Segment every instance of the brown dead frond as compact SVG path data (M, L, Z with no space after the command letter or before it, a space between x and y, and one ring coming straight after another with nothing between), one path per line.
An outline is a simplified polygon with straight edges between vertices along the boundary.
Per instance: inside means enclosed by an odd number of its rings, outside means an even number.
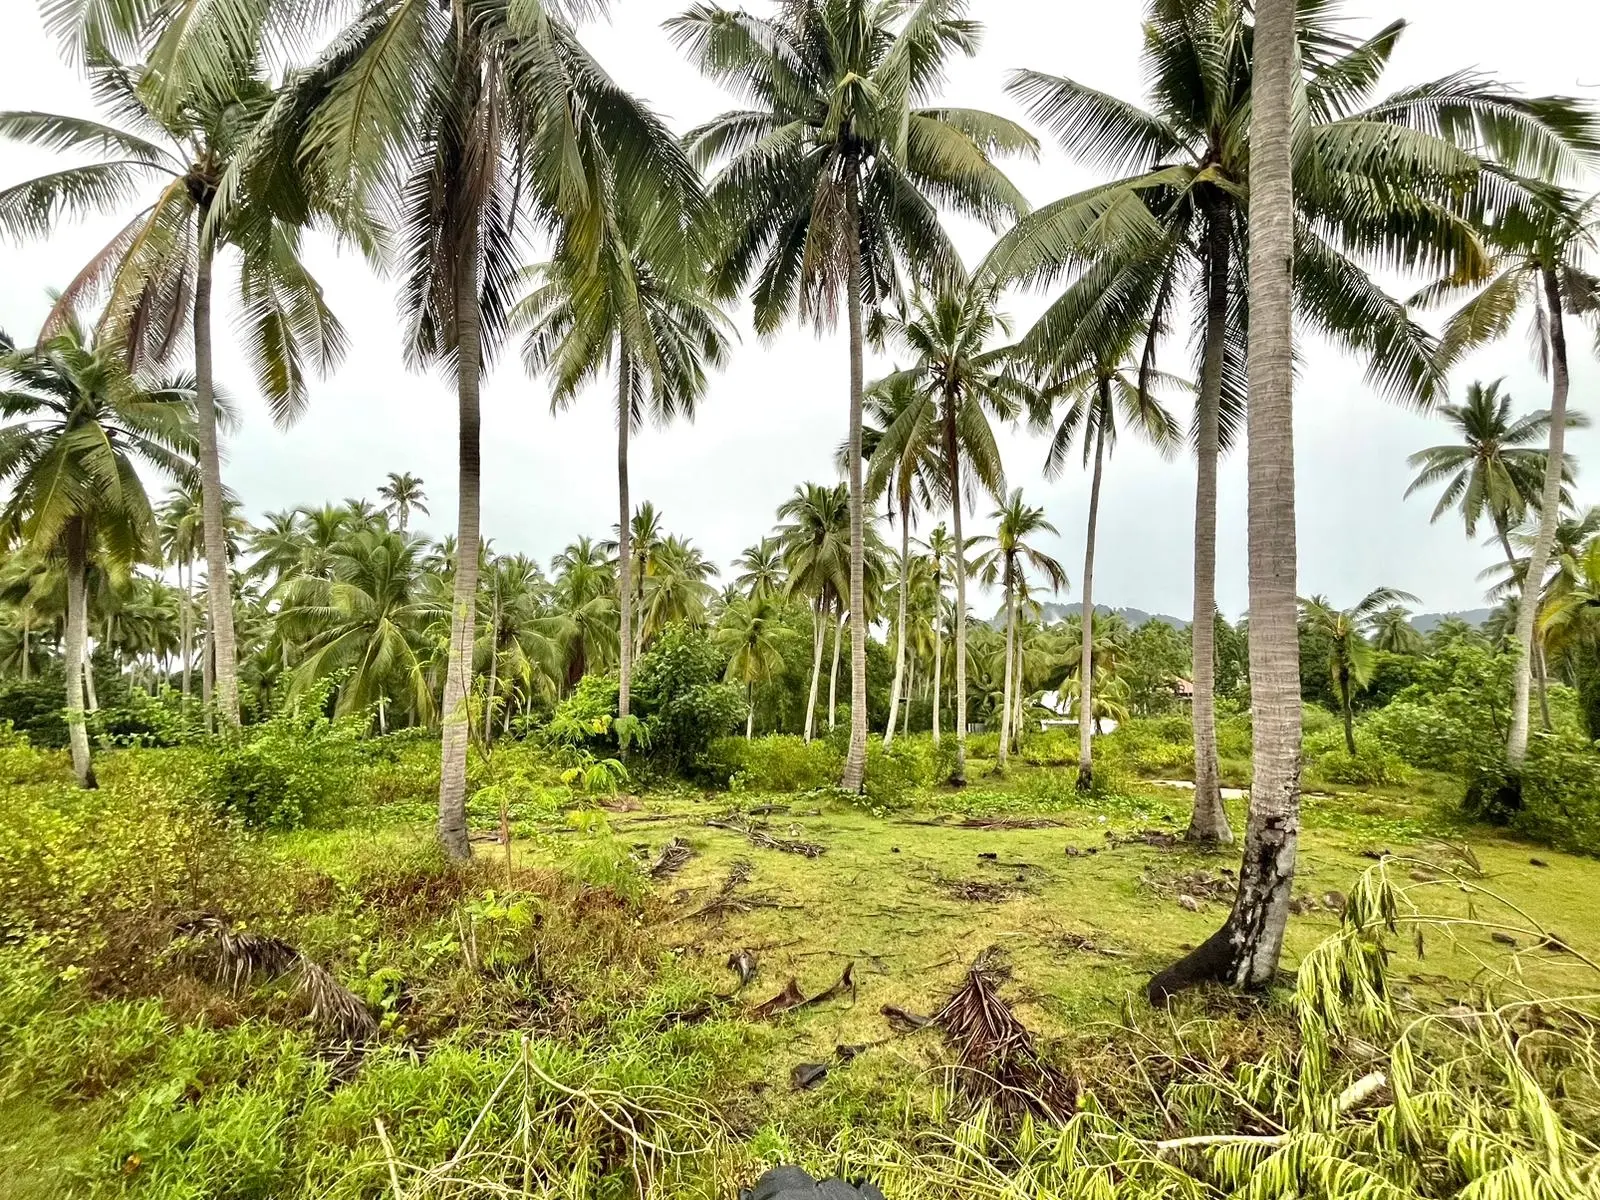
M378 1025L366 1003L338 982L330 972L284 939L234 927L213 914L201 914L179 921L174 934L206 945L215 959L216 980L237 994L257 973L272 980L292 978L295 992L307 1002L308 1014L314 1022L337 1031L348 1042L367 1042L378 1035Z
M693 856L694 851L684 839L675 836L663 849L649 869L650 876L656 880L668 878L677 873Z
M746 837L755 847L800 855L809 858L819 857L826 852L826 847L819 844L791 838L782 838L774 835L764 826L732 819L711 818L705 823L709 827L718 828L738 833Z
M981 953L958 988L934 1018L957 1056L952 1078L956 1089L973 1101L990 1103L1003 1112L1016 1115L1027 1113L1054 1120L1063 1119L1076 1108L1079 1086L1038 1054L1031 1034L1000 995L998 988L1008 976L996 950L992 948Z

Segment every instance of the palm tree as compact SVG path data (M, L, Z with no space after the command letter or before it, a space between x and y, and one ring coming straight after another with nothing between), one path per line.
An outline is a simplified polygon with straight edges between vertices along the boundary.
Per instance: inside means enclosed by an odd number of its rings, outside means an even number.
M1013 350L990 344L1009 329L998 309L996 286L971 280L929 296L917 294L906 312L884 319L886 335L915 357L915 364L904 372L914 383L923 403L907 408L884 432L880 450L888 457L919 453L913 447L929 447L944 460L943 493L950 503L955 594L955 693L956 750L951 783L964 786L967 713L967 566L962 528L964 509L975 502L977 486L1001 503L1006 495L1005 476L990 419L1016 420L1034 392L1013 370ZM884 386L895 386L891 375Z
M941 742L942 674L944 651L943 646L944 616L947 605L944 590L945 574L952 562L962 557L957 554L955 539L941 522L932 530L923 546L930 560L933 587L934 609L932 619L934 638L932 693L932 741L936 748ZM964 639L965 611L955 615L958 643ZM963 560L956 563L956 571L962 571L966 565ZM965 739L958 732L958 745ZM957 672L964 676L964 669Z
M1576 678L1590 738L1600 738L1600 536L1592 536L1581 548L1562 555L1557 576L1549 588L1540 619L1542 637L1554 655L1564 657L1570 666L1577 662L1580 650L1587 653L1586 671L1581 666Z
M394 520L399 531L403 533L407 531L412 512L419 512L424 515L431 515L426 503L426 494L423 489L423 480L408 473L388 472L386 483L378 488L378 496L385 501L384 512Z
M1032 414L1035 427L1046 428L1054 417L1055 407L1065 404L1052 436L1045 464L1046 479L1058 478L1067 461L1074 440L1081 437L1083 466L1092 469L1082 586L1081 627L1081 653L1079 661L1079 744L1078 791L1087 792L1092 786L1092 725L1080 715L1094 710L1094 605L1092 591L1100 495L1105 459L1116 447L1119 420L1170 459L1182 441L1176 421L1140 382L1136 371L1117 366L1120 354L1068 372L1040 393ZM1223 812L1203 823L1202 828L1224 842L1233 840Z
M865 529L862 455L864 319L897 289L902 266L921 279L952 281L962 274L959 256L936 218L937 202L996 227L1027 209L1025 200L991 161L994 154L1036 151L1034 138L1014 123L980 111L931 105L951 55L976 53L980 26L965 17L965 0L792 0L770 19L701 3L667 25L703 72L750 98L752 108L726 113L689 133L687 140L700 163L725 162L710 194L729 233L714 274L722 294L737 294L753 272L756 330L768 335L797 310L800 320L831 325L844 291L850 362L849 433L850 537L848 607L851 617L851 736L841 785L859 792L865 776L867 747Z
M992 546L975 563L986 585L1000 584L1005 598L1006 628L1003 701L997 767L1004 771L1008 761L1008 746L1012 732L1013 711L1014 653L1017 643L1018 600L1026 585L1026 569L1030 567L1044 576L1054 593L1067 586L1066 572L1057 560L1029 544L1026 539L1042 533L1057 534L1057 530L1045 517L1043 508L1026 506L1019 487L1011 493L1005 504L990 516L998 523L996 534L974 537L973 544Z
M664 228L684 229L699 192L699 179L666 125L616 85L576 39L567 13L601 7L546 0L461 0L444 10L407 0L375 0L313 64L295 73L267 120L273 135L262 139L260 162L296 162L328 192L356 207L381 200L401 246L408 357L417 366L445 363L455 378L458 419L458 552L442 713L439 838L454 859L471 856L465 814L468 725L478 597L480 522L480 387L483 368L507 332L521 216L531 213L579 254L599 255L608 212L619 204L664 206ZM210 32L225 46L231 34L219 16Z
M1412 624L1410 611L1395 603L1372 615L1371 623L1373 647L1380 652L1399 655L1417 655L1424 652L1426 644L1422 636Z
M187 699L191 690L192 638L194 627L194 565L197 558L204 556L205 502L198 480L173 487L158 512L157 539L164 559L177 569L181 593L180 612L181 694ZM242 503L229 489L224 488L222 501L224 558L229 563L235 562L240 552L242 540L251 530L242 513ZM208 637L204 653L211 656L212 648ZM210 611L208 594L205 611ZM208 711L206 719L209 727L211 716ZM211 584L208 569L207 589Z
M813 737L817 696L828 615L837 608L850 583L850 507L846 485L827 486L811 483L798 486L794 494L778 508L778 538L783 547L788 596L807 596L813 612L813 663L803 736L808 743Z
M1329 645L1328 669L1335 692L1339 699L1347 750L1353 757L1357 752L1353 729L1353 696L1371 681L1375 648L1369 638L1378 628L1385 611L1404 613L1396 607L1402 601L1416 602L1417 598L1408 593L1389 588L1379 588L1372 591L1351 609L1341 610L1332 607L1324 597L1318 596L1300 601L1301 619L1306 628L1320 635Z
M704 622L708 605L717 592L711 581L718 574L717 569L689 539L668 535L655 555L653 573L647 578L641 616L642 644L646 644L673 623L684 622L697 625Z
M1254 111L1251 60L1255 18L1251 5L1148 0L1144 59L1154 105L1149 112L1071 80L1029 71L1015 73L1009 87L1077 159L1119 177L1041 208L998 242L984 269L1000 278L1048 283L1067 272L1073 280L1022 342L1035 358L1073 362L1121 343L1131 330L1146 330L1140 368L1148 375L1182 297L1192 295L1199 382L1193 428L1197 455L1193 633L1197 827L1221 808L1215 730L1214 597L1217 463L1244 419L1251 139L1246 134ZM1484 133L1498 155L1572 154L1564 139L1573 105L1514 97L1464 72L1371 103L1372 94L1406 26L1396 21L1365 41L1346 35L1339 3L1301 5L1293 33L1300 70L1288 81L1305 123L1294 144L1296 179L1303 182L1289 218L1295 258L1293 302L1303 323L1365 357L1371 382L1397 399L1427 403L1442 393L1446 380L1429 335L1373 283L1357 260L1476 278L1483 267L1480 242L1457 202L1460 190L1478 177L1483 160L1443 137Z
M501 704L502 729L508 730L519 699L525 717L535 698L547 699L555 696L564 682L566 648L563 643L573 631L565 616L552 611L553 590L534 560L518 555L494 559L489 569L487 611L482 620L476 656L488 678L483 738L486 745L492 741L492 705Z
M758 544L747 548L732 564L737 573L732 584L751 601L776 598L783 594L786 584L782 542L776 537L764 537Z
M59 558L64 562L67 599L65 643L66 704L73 769L81 788L96 787L84 717L87 623L86 577L91 556L118 572L155 553L155 517L136 464L141 462L175 479L188 475L195 445L193 417L194 389L187 381L153 390L140 387L123 367L117 347L95 343L69 313L53 337L30 350L19 351L0 340L0 414L8 423L0 433L0 481L10 493L0 514L0 545L18 546L32 559Z
M601 667L620 651L616 625L615 564L601 545L584 535L554 556L551 563L556 611L563 619L565 627L562 639L566 644L567 664L564 686L571 688L593 667Z
M285 587L279 617L279 635L296 638L301 659L292 678L291 696L332 674L343 673L334 712L341 717L374 708L380 734L389 732L389 705L401 699L412 719L425 724L433 719L434 700L425 669L424 625L433 614L421 584L422 538L400 532L358 529L333 546L330 578L310 576L293 580Z
M1583 320L1600 333L1600 278L1588 268L1600 226L1600 196L1583 201L1556 185L1561 179L1582 178L1600 159L1600 117L1583 110L1573 124L1573 135L1585 153L1540 161L1542 179L1522 180L1521 203L1486 200L1487 239L1496 255L1490 279L1447 321L1441 348L1448 359L1503 335L1523 309L1531 307L1536 360L1552 382L1552 400L1547 424L1549 439L1537 504L1540 521L1525 580L1542 580L1549 562L1560 517L1567 463L1564 447L1566 430L1572 427L1567 406L1571 371L1565 325L1569 314ZM1515 634L1520 651L1507 753L1514 791L1526 754L1537 603L1522 603ZM1434 301L1462 291L1461 281L1447 280L1423 294Z
M609 209L599 255L570 238L562 240L553 259L530 270L535 287L512 311L513 322L530 328L524 347L523 361L530 374L551 373L551 410L566 407L585 386L616 364L617 457L619 512L617 554L620 622L619 717L629 716L633 652L633 604L629 517L631 510L628 461L631 433L647 413L662 425L681 415L691 420L707 383L707 369L724 365L729 349L728 322L706 293L699 247L680 236L663 236L662 222L676 219L670 210L653 206L640 214L626 207Z
M784 670L783 648L796 634L781 623L780 603L772 595L752 599L740 596L728 605L713 635L713 640L729 657L725 679L745 684L747 694L747 741L753 737L756 686L776 679Z
M0 136L53 149L93 152L100 161L57 171L0 191L0 229L15 236L47 236L58 219L94 211L115 211L137 196L148 202L75 276L48 315L39 337L47 341L93 294L105 294L99 339L120 346L132 368L170 363L183 343L185 323L191 324L210 621L220 710L227 725L239 725L237 658L225 545L226 513L218 444L219 413L214 380L211 316L214 260L225 246L238 251L239 304L244 347L277 422L288 425L301 413L308 399L305 363L326 372L344 353L344 332L324 301L321 289L299 258L299 224L327 213L285 160L275 165L270 198L258 187L264 180L239 174L242 158L273 106L265 44L242 39L228 56L200 62L198 54L187 59L184 85L171 69L172 42L182 38L184 22L173 20L146 65L120 63L92 37L84 60L93 90L119 125L29 111L0 114ZM370 249L372 234L359 214L337 220L342 230ZM218 206L219 187L232 174L233 204Z

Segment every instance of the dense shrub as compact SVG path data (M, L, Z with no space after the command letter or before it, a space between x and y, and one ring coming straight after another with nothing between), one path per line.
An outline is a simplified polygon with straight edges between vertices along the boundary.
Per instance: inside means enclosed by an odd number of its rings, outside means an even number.
M1511 823L1518 831L1553 846L1600 856L1600 748L1578 738L1553 735L1531 737L1522 777L1522 807Z
M878 737L871 737L868 744L867 773L864 798L875 809L891 809L907 803L913 790L931 785L935 778L936 763L930 738L898 738L886 750Z
M843 759L835 747L822 740L806 743L800 736L770 735L748 740L741 737L725 737L714 742L708 752L706 774L721 784L759 792L804 792L837 783Z
M66 746L68 737L65 719L65 695L63 679L57 671L44 676L34 678L25 683L17 679L0 683L0 722L7 723L23 734L35 745L60 748Z
M364 755L361 738L366 722L360 717L335 722L327 718L320 698L312 695L305 704L290 704L263 724L245 729L236 739L197 751L204 768L199 792L217 811L237 817L246 827L258 829L293 829L316 819L329 817L339 808L358 799L356 784Z
M650 761L664 771L691 774L703 773L709 766L707 755L712 742L735 731L746 714L742 688L723 682L726 660L704 629L680 624L669 627L649 652L641 657L633 680L633 708L647 728Z
M1356 756L1341 747L1324 751L1314 757L1308 753L1306 757L1308 776L1330 783L1353 786L1381 786L1403 784L1408 776L1406 765L1397 757L1374 747L1359 747Z
M1457 718L1434 706L1413 701L1397 701L1365 717L1360 726L1362 739L1374 741L1409 765L1424 769L1458 772L1465 768L1471 733Z

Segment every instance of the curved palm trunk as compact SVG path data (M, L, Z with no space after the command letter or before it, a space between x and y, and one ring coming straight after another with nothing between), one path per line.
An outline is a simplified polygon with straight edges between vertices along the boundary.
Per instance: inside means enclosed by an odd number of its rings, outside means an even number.
M966 564L962 525L962 497L959 449L956 427L955 397L947 395L945 399L945 439L946 467L950 480L952 503L952 528L955 552L956 617L955 640L955 692L954 715L956 750L950 784L960 787L966 785L967 682L966 629L967 612L966 599Z
M633 655L633 623L629 472L628 459L631 424L631 370L628 358L619 348L618 381L618 443L617 456L619 511L618 560L619 630L619 676L618 717L629 717Z
M1548 333L1552 379L1552 394L1549 448L1542 493L1539 528L1529 556L1516 625L1516 637L1520 652L1516 673L1513 709L1506 756L1512 775L1512 787L1519 791L1513 803L1520 808L1520 773L1526 757L1529 732L1529 706L1535 627L1540 599L1539 592L1551 554L1559 517L1569 385L1568 353L1564 329L1564 309L1558 281L1553 265L1544 265L1540 271L1548 317Z
M93 669L92 652L88 646L86 637L86 642L82 666L85 691L86 707L88 713L93 714L98 712L99 708Z
M1293 198L1290 119L1294 72L1294 0L1257 0L1256 15L1251 181L1249 402L1248 425L1250 658L1254 739L1250 808L1236 900L1226 924L1195 951L1155 977L1148 986L1151 1000L1163 1000L1174 990L1206 979L1247 987L1265 987L1277 974L1289 912L1298 840L1301 713L1296 591L1297 556L1294 488L1292 310Z
M842 611L833 627L832 660L828 698L828 730L836 729L837 703L837 682L847 615Z
M1215 723L1215 582L1218 462L1220 454L1220 405L1227 306L1230 244L1225 207L1218 201L1208 214L1207 303L1201 386L1197 402L1197 472L1195 516L1192 643L1193 663L1192 715L1195 759L1195 801L1187 837L1202 842L1225 842L1233 840L1221 798Z
M813 610L813 661L804 728L804 740L809 743L814 738L815 726L815 717L820 681L820 675L825 636L824 597L819 595Z
M466 775L470 716L467 703L470 694L480 533L480 381L482 350L481 316L477 283L480 229L477 213L467 216L456 277L459 497L456 572L452 605L451 636L442 706L441 773L439 800L439 837L449 857L463 861L471 856L466 817Z
M852 632L850 688L851 716L850 738L841 784L846 791L860 792L865 784L868 730L867 721L866 648L868 636L864 580L864 506L862 468L862 434L864 381L858 176L852 161L846 181L847 301L849 327L850 381L849 448L850 518L849 611ZM830 724L834 713L830 706Z
M908 599L908 572L910 557L909 519L910 511L910 495L902 494L901 515L902 539L898 598L896 664L888 719L883 741L885 749L892 744L901 703L901 691L905 676L907 644L906 628ZM905 706L909 711L909 700Z
M1076 785L1079 792L1087 792L1092 788L1093 768L1092 750L1094 731L1090 716L1093 712L1093 625L1094 621L1093 578L1100 493L1103 475L1104 440L1104 421L1111 403L1109 378L1100 380L1101 425L1097 428L1095 438L1095 456L1087 521L1081 617L1082 648L1080 661L1079 740L1079 765Z
M200 455L203 540L208 574L207 596L210 613L211 642L215 661L214 697L225 728L236 728L240 722L237 658L229 573L227 563L222 486L214 394L211 328L211 303L213 268L212 248L204 230L210 203L202 203L196 216L201 232L193 311L197 425Z
M1007 613L1001 723L1000 734L997 751L997 770L1004 771L1008 764L1012 714L1013 673L1016 615L1014 591L1011 571L1008 566L1006 574L1006 609Z
M1356 756L1357 750L1353 729L1353 710L1351 680L1348 668L1341 668L1339 683L1343 729L1348 753L1352 758Z
M67 567L67 607L65 637L66 704L70 751L74 773L81 788L94 789L97 783L93 768L84 712L84 684L86 660L87 624L86 574L87 566L87 532L80 518L74 518L65 531Z

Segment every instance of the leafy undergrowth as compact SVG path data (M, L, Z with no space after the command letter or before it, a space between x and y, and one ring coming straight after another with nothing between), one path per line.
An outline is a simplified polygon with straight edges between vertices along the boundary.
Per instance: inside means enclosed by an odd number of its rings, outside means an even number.
M1225 915L1234 853L1198 854L1179 843L1188 798L1181 789L1140 785L1080 802L1062 770L1020 766L1002 781L977 762L967 791L919 790L876 812L826 792L781 796L663 790L590 808L532 765L500 764L473 804L474 829L495 829L503 806L518 835L509 847L481 842L472 868L452 868L437 856L404 760L385 767L385 806L291 834L246 835L196 801L170 760L149 752L107 759L98 796L72 791L57 756L30 762L0 810L0 1197L724 1196L776 1161L880 1179L891 1197L1035 1195L1226 1196L1254 1184L1266 1195L1452 1195L1471 1180L1531 1173L1529 1189L1480 1187L1481 1196L1570 1196L1594 1186L1599 1056L1582 1005L1519 1002L1599 991L1600 863L1464 833L1426 801L1357 792L1309 798L1289 965L1307 961L1296 998L1185 997L1175 1014L1152 1014L1137 997L1151 972L1212 931ZM1001 996L1084 1099L1065 1125L1010 1120L972 1101L938 1029L922 1027L993 946ZM327 1017L328 986L345 990L374 1015L377 1037L352 1049ZM242 950L265 940L302 967L269 973ZM257 939L194 937L220 927Z

